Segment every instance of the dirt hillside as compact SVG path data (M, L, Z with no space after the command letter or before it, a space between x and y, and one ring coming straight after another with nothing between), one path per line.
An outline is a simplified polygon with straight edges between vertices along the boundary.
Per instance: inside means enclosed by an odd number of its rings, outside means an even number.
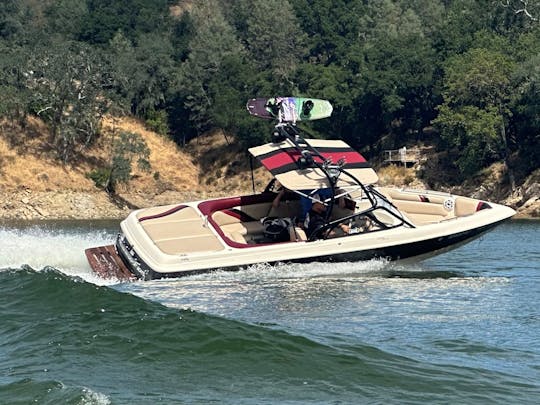
M0 219L91 218L123 218L132 208L163 204L170 204L233 192L245 192L251 188L250 175L244 173L247 163L234 161L239 152L233 141L229 146L221 133L211 134L183 150L168 138L148 130L138 120L130 118L114 119L109 118L103 121L103 133L95 144L81 152L82 158L76 159L76 164L63 164L56 158L50 144L45 126L38 120L30 119L25 129L5 123L0 123ZM92 170L105 166L109 162L111 150L110 145L113 134L123 131L133 132L142 136L150 150L150 172L140 171L134 164L131 181L117 187L119 198L112 201L104 191L96 187L88 175ZM227 181L223 180L225 175L229 176ZM206 167L202 173L200 167Z

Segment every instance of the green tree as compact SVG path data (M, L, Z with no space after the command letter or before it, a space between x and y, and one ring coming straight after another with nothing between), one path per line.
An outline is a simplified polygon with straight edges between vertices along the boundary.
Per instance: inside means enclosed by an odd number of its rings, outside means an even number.
M513 61L503 54L483 49L472 49L463 54L451 57L445 67L444 88L443 92L444 102L439 108L439 115L433 122L441 133L442 137L452 145L458 147L461 151L457 163L463 174L471 174L485 165L499 159L506 161L507 155L507 125L510 114L509 105L512 93L511 78L514 67Z
M155 33L141 35L138 39L138 45L136 49L136 69L133 80L137 80L132 85L135 89L134 97L132 100L132 111L141 116L145 116L148 111L163 108L170 93L174 87L176 71L172 58L173 52L172 45L167 37L163 37Z
M168 4L168 0L86 0L88 12L82 22L80 27L78 39L89 43L98 44L107 44L120 29L130 40L136 40L139 35L145 33L158 32L165 33L170 25Z
M420 21L422 31L426 37L434 37L440 30L444 22L445 7L443 3L447 3L440 0L401 0L402 8L414 13Z
M390 147L402 146L408 137L417 137L434 116L433 111L436 101L433 91L434 76L436 71L436 55L428 40L419 34L374 37L364 44L360 43L351 48L347 90L341 98L351 97L352 107L346 112L349 117L349 122L343 129L342 136L357 147L368 146L373 154L379 153L380 141L383 135L389 135Z
M113 145L113 150L111 162L110 174L106 188L109 191L114 192L117 184L126 182L130 180L133 163L136 159L137 166L142 170L149 171L151 167L149 162L150 150L142 137L135 133L122 131L114 140Z
M78 148L91 143L99 132L101 118L110 106L102 91L108 84L107 70L102 61L91 48L82 44L73 42L69 43L60 42L36 48L32 56L28 61L25 75L27 88L31 91L32 96L30 102L29 110L43 119L49 125L50 141L55 148L60 158L65 162L69 161Z
M259 0L253 1L241 0L235 2L236 26L240 28L238 32L245 46L249 53L249 57L254 61L258 69L269 70L278 83L281 80L290 80L298 64L305 52L304 45L306 37L300 28L293 9L287 0Z
M505 8L516 16L524 19L526 23L538 23L540 20L540 2L533 0L501 0L500 5Z
M17 35L23 30L22 17L23 12L23 8L19 1L15 0L2 0L2 6L0 9L0 38L12 38Z
M331 100L334 108L331 119L325 120L321 120L312 124L313 129L323 134L330 134L335 135L347 133L347 129L351 127L357 118L354 109L354 102L360 94L360 88L355 85L353 78L348 70L335 64L331 64L327 66L320 64L304 63L298 68L296 80L299 90L302 94L311 95L321 98Z
M125 112L130 112L143 118L165 108L173 90L177 69L174 64L172 46L167 37L163 38L155 33L144 34L139 37L136 46L119 30L109 44L109 50L111 65L112 90L109 94L115 101L118 107Z
M174 20L171 36L171 42L175 53L174 58L176 62L184 62L187 58L189 54L189 43L194 35L194 25L192 17L189 12L184 12Z
M233 57L241 57L244 51L242 46L237 39L233 29L225 19L217 1L213 0L196 4L192 12L195 33L189 45L189 56L182 66L178 90L182 97L184 106L189 113L189 118L198 135L215 125L212 121L211 110L213 99L210 89L211 82L216 79L215 75L220 71L226 58Z
M138 134L125 131L119 133L113 132L111 145L112 149L110 154L111 158L108 165L100 169L95 170L88 174L88 177L95 181L96 186L101 187L111 194L115 194L118 184L123 183L127 183L131 178L131 174L135 161L140 170L148 172L151 168L149 161L150 151L144 139Z
M26 117L28 102L31 96L31 92L26 85L29 73L25 67L27 61L30 56L27 50L18 46L13 46L0 42L0 54L2 54L2 58L0 58L0 94L3 94L0 98L0 117L5 117L12 121L24 125L26 121Z
M112 91L109 92L109 96L115 101L116 107L125 113L135 111L133 104L136 97L138 84L138 65L135 48L132 42L121 31L117 31L113 38L110 40L108 49L109 57L111 61L111 71Z
M515 132L511 134L517 147L520 151L521 169L527 174L531 171L540 167L540 53L537 53L519 65L515 71L512 79L515 87L514 98L511 107L513 112L512 119L512 127Z
M360 35L366 42L377 41L383 38L397 38L403 35L411 36L412 35L422 36L424 33L424 28L423 23L420 18L414 10L401 5L400 2L389 0L383 0L381 1L368 3L363 14L358 17Z
M47 25L42 29L51 33L51 35L61 35L66 39L75 40L78 38L81 28L81 26L89 14L88 5L86 1L82 0L56 0L46 7L45 14L47 18Z
M301 28L308 35L309 56L311 61L328 65L333 63L344 64L350 47L359 37L359 27L358 20L365 10L364 3L356 0L290 0L291 4L296 12Z

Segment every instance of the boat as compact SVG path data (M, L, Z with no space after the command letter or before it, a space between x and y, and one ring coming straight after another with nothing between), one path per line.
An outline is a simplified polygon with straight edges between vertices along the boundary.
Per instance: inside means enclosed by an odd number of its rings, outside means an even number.
M120 223L120 231L114 244L86 249L85 253L92 270L103 278L112 278L123 281L178 277L217 270L233 270L263 263L328 262L353 262L373 259L400 260L414 257L423 258L442 253L470 241L512 217L516 212L510 207L477 199L429 190L415 190L377 186L378 176L363 156L342 140L307 139L294 122L280 122L275 125L270 143L250 148L249 152L273 175L273 179L262 192L251 194L139 209L132 212ZM297 220L306 203L324 205L324 221L315 232Z

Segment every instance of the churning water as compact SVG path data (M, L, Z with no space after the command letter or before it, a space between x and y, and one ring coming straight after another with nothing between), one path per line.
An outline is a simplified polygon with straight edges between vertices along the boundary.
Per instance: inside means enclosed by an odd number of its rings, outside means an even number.
M84 256L84 248L113 242L119 224L108 222L11 223L0 226L0 403L140 404L169 403L291 404L424 403L538 403L540 388L540 221L513 221L458 249L422 262L394 263L379 261L334 264L322 263L251 267L235 272L217 272L185 278L123 284L99 279L92 274Z

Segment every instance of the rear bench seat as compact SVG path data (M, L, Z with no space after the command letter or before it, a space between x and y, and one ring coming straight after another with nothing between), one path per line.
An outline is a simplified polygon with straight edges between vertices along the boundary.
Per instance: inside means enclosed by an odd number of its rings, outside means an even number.
M222 211L217 211L212 214L212 218L225 234L228 237L232 240L239 243L255 243L256 240L263 237L264 228L261 222L256 220L242 221L241 215L236 215L234 211L230 210L224 210Z

